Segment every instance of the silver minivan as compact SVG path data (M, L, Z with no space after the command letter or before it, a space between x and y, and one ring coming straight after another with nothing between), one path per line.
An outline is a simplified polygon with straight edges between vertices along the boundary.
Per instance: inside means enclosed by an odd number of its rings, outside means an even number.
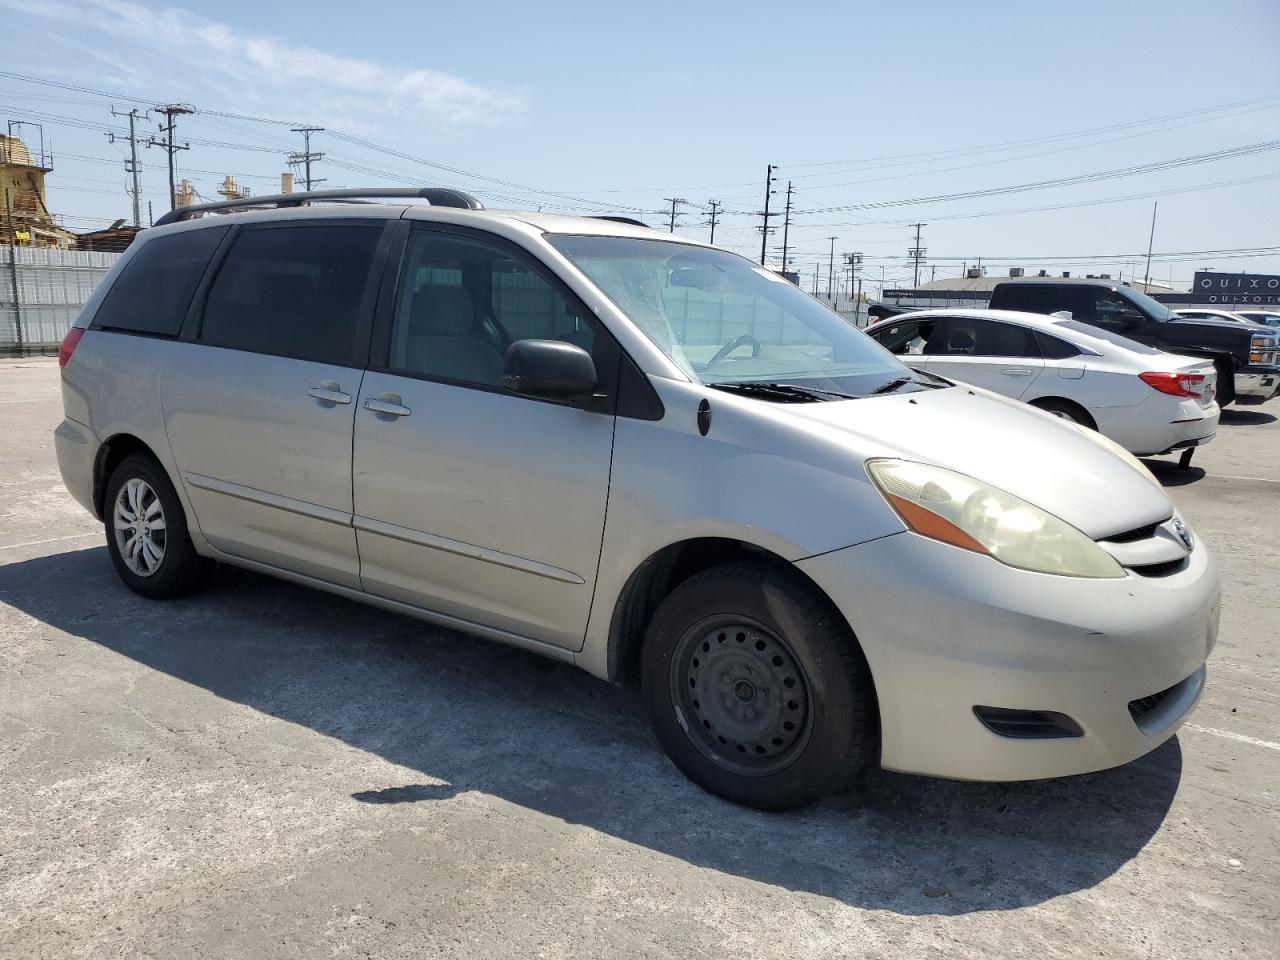
M778 274L717 248L617 219L486 210L464 193L430 190L324 191L181 208L141 235L95 293L60 352L65 418L54 435L61 471L71 494L104 522L110 557L126 585L149 598L189 592L216 562L236 564L574 663L606 681L639 681L659 740L686 775L718 795L760 808L787 809L844 786L866 765L951 778L1012 781L1109 768L1147 753L1172 735L1199 699L1219 617L1215 563L1144 467L1107 439L1014 401L911 369Z

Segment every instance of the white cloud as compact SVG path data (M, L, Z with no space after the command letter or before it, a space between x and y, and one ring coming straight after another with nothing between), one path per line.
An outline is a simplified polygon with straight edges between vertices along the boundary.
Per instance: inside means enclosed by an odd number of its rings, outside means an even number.
M523 91L494 89L439 70L397 67L282 42L270 37L252 35L177 7L155 8L123 0L87 0L78 4L57 0L0 0L0 6L22 15L74 25L79 29L107 34L118 47L131 49L138 60L163 59L192 73L168 81L165 85L176 93L199 78L211 85L223 86L218 80L234 80L248 100L283 104L293 96L306 96L307 110L291 110L293 114L322 112L314 107L341 101L348 111L425 118L457 124L492 125L522 112L528 99Z

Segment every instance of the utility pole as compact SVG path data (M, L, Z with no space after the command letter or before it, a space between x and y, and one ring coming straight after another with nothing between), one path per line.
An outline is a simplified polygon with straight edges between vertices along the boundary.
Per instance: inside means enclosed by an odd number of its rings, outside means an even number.
M1146 292L1150 279L1150 271L1154 239L1154 233L1156 221L1156 216L1158 208L1158 200L1153 203L1153 211L1146 268L1144 279L1144 293Z
M674 228L676 223L677 211L677 205L687 202L684 198L663 198L671 204L669 219L669 232L674 234Z
M9 186L6 182L3 186L7 238L9 253L10 277L14 308L15 348L18 356L25 356L20 291L17 263L17 242Z
M915 246L909 249L909 254L914 261L914 272L913 289L919 286L919 271L922 258L925 251L920 245L920 236L921 228L928 224L922 223L916 223L911 225L915 227Z
M132 202L133 224L136 228L141 226L140 209L140 191L139 176L140 170L137 154L137 139L135 124L139 116L139 111L135 108L126 113L118 112L112 106L111 111L112 116L127 116L129 121L129 129L128 140L130 148L130 159L125 161L125 169L132 177L132 188L131 192ZM114 133L107 133L109 142L114 144L116 139ZM142 116L146 119L150 119L149 113Z
M784 220L784 236L782 252L782 270L785 275L787 269L789 250L789 227L791 223L791 215L793 187L791 181L788 181L788 185L786 193L786 198Z
M857 307L860 297L855 297L854 293L855 283L858 278L858 274L863 262L863 255L860 251L859 252L847 253L843 255L849 267L850 273L850 282L849 284L850 296L855 298L855 316L857 311Z
M314 185L323 182L325 178L317 178L313 180L311 172L311 163L323 159L324 153L312 153L310 147L310 138L313 133L322 132L324 128L309 126L297 128L291 128L291 132L302 133L304 140L304 150L300 153L295 152L288 154L287 159L290 164L302 164L304 171L305 191L311 191Z
M721 201L709 200L708 204L710 208L709 220L710 232L710 243L714 245L715 235L715 230L719 216L719 209L722 205Z
M835 235L829 238L831 244L829 260L829 267L827 291L827 299L834 310L833 290L832 285L834 271L834 247Z
M765 184L764 207L762 215L763 219L761 228L762 238L760 264L765 266L768 235L770 231L769 218L777 215L770 213L769 209L772 190L772 185L776 180L773 174L778 165L768 164Z
M176 144L174 137L177 116L195 113L195 108L188 104L170 104L154 107L155 111L165 116L167 122L159 128L159 132L165 135L166 139L158 140L153 136L146 141L146 146L158 146L166 151L168 162L168 175L171 210L177 207L174 165L174 156L177 151L190 149L190 144Z
M818 294L820 266L816 261L813 269L815 269L812 295L817 299Z

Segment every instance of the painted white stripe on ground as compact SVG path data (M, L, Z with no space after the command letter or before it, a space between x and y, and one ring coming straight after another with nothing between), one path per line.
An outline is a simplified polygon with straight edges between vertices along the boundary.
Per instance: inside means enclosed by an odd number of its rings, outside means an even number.
M9 550L24 547L71 540L87 537L102 537L101 532L88 532L73 535L29 541L4 545L0 545L0 550Z
M1245 735L1213 728L1202 727L1196 724L1187 723L1186 728L1252 745L1280 751L1280 743L1260 739Z
M1280 483L1280 479L1242 476L1205 474L1208 477L1222 479L1235 479L1248 481L1252 481L1276 483Z

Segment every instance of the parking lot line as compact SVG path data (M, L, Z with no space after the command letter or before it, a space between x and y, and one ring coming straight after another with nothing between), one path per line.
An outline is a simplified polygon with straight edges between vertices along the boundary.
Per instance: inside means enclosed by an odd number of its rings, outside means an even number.
M1242 734L1202 726L1192 723L1186 723L1185 728L1260 747L1280 751L1280 743L1268 741Z
M72 535L28 541L4 545L0 545L0 550L9 550L23 547L64 541L88 537L98 537L102 535L99 531L93 531Z
M1280 480L1272 478L1225 475L1206 474L1206 476L1219 479L1236 479L1248 481L1252 481L1276 483L1280 483Z

